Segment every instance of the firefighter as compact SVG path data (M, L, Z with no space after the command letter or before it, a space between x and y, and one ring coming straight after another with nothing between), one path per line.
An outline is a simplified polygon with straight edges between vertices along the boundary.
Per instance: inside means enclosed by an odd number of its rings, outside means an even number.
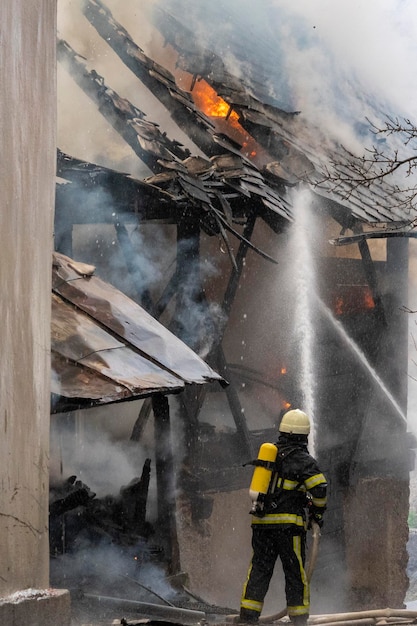
M283 415L279 428L276 459L273 463L262 461L252 464L272 468L269 486L266 494L260 498L257 506L252 508L252 542L253 554L242 596L239 622L244 623L256 623L259 619L277 558L280 557L285 578L285 589L288 615L294 626L305 626L309 615L309 585L304 568L305 564L306 532L313 520L321 527L327 500L327 485L325 476L321 472L316 461L308 452L308 436L310 432L310 419L304 412L298 409L291 409Z

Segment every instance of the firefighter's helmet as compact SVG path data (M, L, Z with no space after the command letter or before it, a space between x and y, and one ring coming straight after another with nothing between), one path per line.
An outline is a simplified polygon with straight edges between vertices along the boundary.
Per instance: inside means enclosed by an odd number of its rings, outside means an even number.
M283 433L302 435L308 435L310 432L310 420L307 414L299 409L291 409L284 414L282 418L281 422L279 426L279 431Z

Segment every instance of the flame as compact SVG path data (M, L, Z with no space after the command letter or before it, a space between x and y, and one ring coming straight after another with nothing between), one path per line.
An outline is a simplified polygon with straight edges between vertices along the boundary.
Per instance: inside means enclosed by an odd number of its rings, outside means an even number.
M287 401L286 400L283 404L283 408L286 410L290 408L291 407L291 403L290 403Z
M364 302L365 308L366 308L370 309L375 307L375 303L371 292L369 288L364 294Z
M242 154L253 159L259 155L259 146L255 140L246 132L239 122L239 116L237 112L233 110L227 102L219 96L215 90L203 78L194 83L191 94L197 107L208 116L216 119L219 123L223 124L222 131L241 145Z
M283 375L287 374L287 369L284 365L282 368L281 366L280 374Z
M157 49L164 50L163 56L159 56L155 59L172 72L179 87L190 93L196 106L209 117L213 119L218 130L228 136L239 144L243 155L254 160L258 167L270 162L271 158L247 132L239 123L239 114L222 98L217 93L213 87L202 78L191 74L188 69L182 68L178 53L171 45L164 45Z
M157 56L156 60L172 72L179 87L190 93L197 108L211 118L218 131L223 133L241 146L241 151L244 156L251 159L260 167L271 161L271 157L267 153L245 130L239 122L239 115L215 90L206 80L190 73L188 69L182 67L178 53L171 45L158 47L159 52L164 51L162 55Z
M202 79L196 83L191 93L195 103L202 112L209 116L214 117L228 118L231 122L238 121L238 116L236 112L230 109L229 104L219 96L213 88L203 79Z
M333 309L336 315L339 316L346 314L355 314L375 308L375 303L369 286L361 285L344 285L341 290L343 292L336 295L333 304Z

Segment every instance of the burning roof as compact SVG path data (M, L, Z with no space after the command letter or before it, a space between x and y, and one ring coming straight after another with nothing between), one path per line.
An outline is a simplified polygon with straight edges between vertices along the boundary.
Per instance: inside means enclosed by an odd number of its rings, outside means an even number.
M321 177L326 164L333 156L335 147L320 129L309 126L298 111L285 111L257 98L245 83L233 76L216 54L201 47L192 32L162 10L157 10L154 22L177 53L177 65L189 72L191 92L185 92L177 86L175 76L144 53L100 0L85 0L82 4L86 17L143 84L153 92L170 112L172 117L205 154L198 157L148 119L144 113L108 86L103 77L87 69L84 59L64 41L58 41L58 56L84 91L97 105L99 111L132 147L139 158L151 169L152 175L142 181L136 181L125 175L58 153L58 174L72 182L57 193L57 223L65 212L68 223L88 223L88 216L81 215L82 209L72 210L74 204L68 203L73 182L82 182L82 187L94 189L95 180L107 185L116 201L116 212L101 217L116 224L122 211L124 221L128 219L169 221L178 225L187 220L207 234L219 236L224 240L235 273L230 282L237 283L240 269L228 240L230 233L246 246L267 257L249 241L244 229L260 216L275 232L281 232L293 217L289 190L299 184L312 183ZM382 183L377 189L357 189L346 198L330 189L315 190L321 204L345 229L354 227L360 233L362 224L389 224L393 226L409 224L410 215L396 207L396 199ZM217 118L211 109L204 113L202 92L206 84L226 106Z
M115 288L94 275L94 267L73 260L59 253L54 253L52 272L52 412L62 412L79 408L144 397L157 393L173 393L181 391L189 384L200 384L224 380L187 346L137 304Z
M252 76L250 85L232 75L221 58L214 51L201 46L192 29L158 5L153 8L154 22L165 38L178 54L177 65L197 78L206 81L227 104L230 111L236 112L239 123L247 132L269 155L269 161L261 164L261 170L267 171L278 181L290 186L306 180L321 198L339 204L352 216L360 222L370 224L392 223L408 225L415 216L402 204L396 187L384 181L366 186L351 186L346 182L339 181L337 187L328 180L327 172L334 167L343 167L343 149L326 133L326 129L320 128L306 120L300 111L288 111L268 103L262 89L254 89Z

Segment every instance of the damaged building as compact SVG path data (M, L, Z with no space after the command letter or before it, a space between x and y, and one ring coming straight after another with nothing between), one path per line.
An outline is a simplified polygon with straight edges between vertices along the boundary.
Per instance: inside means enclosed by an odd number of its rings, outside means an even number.
M62 271L77 272L77 264L95 265L97 276L121 290L139 307L147 324L155 321L180 342L162 354L157 342L149 360L156 366L163 356L180 358L186 347L206 373L199 379L194 366L178 375L178 361L164 364L166 378L154 389L106 392L102 363L90 381L79 373L80 352L53 354L53 400L52 433L64 420L79 447L89 421L99 426L117 419L117 437L139 445L158 463L162 404L175 418L180 445L168 449L173 461L158 475L158 506L151 517L162 529L168 575L184 575L191 590L216 605L237 607L250 553L249 486L252 460L263 441L275 441L280 416L287 407L301 406L311 413L314 426L311 445L330 483L329 505L312 583L312 613L392 607L401 608L407 589L407 563L409 472L414 468L413 439L407 431L407 353L408 347L407 284L409 225L414 216L397 205L395 191L384 184L348 191L325 183L326 168L337 156L337 145L298 111L284 110L233 74L218 54L201 43L183 20L158 6L145 15L163 44L159 60L146 53L101 0L81 0L80 13L131 72L139 94L150 91L168 113L163 127L112 87L111 77L100 74L70 40L58 38L58 61L111 127L129 146L148 173L141 178L120 171L118 163L102 165L58 149L55 224L55 247ZM96 317L96 306L83 303L91 297L80 292L74 301L69 277L52 291ZM176 493L168 511L160 508L168 478ZM120 338L117 317L109 332L116 348ZM103 301L112 308L118 297L108 286ZM266 606L272 613L285 598L277 594ZM145 433L154 420L156 437L150 445ZM186 146L175 138L177 127L190 139ZM111 318L101 309L100 328ZM107 407L108 416L86 406ZM127 326L142 322L132 315ZM93 285L80 270L88 290ZM64 381L72 393L63 393Z

